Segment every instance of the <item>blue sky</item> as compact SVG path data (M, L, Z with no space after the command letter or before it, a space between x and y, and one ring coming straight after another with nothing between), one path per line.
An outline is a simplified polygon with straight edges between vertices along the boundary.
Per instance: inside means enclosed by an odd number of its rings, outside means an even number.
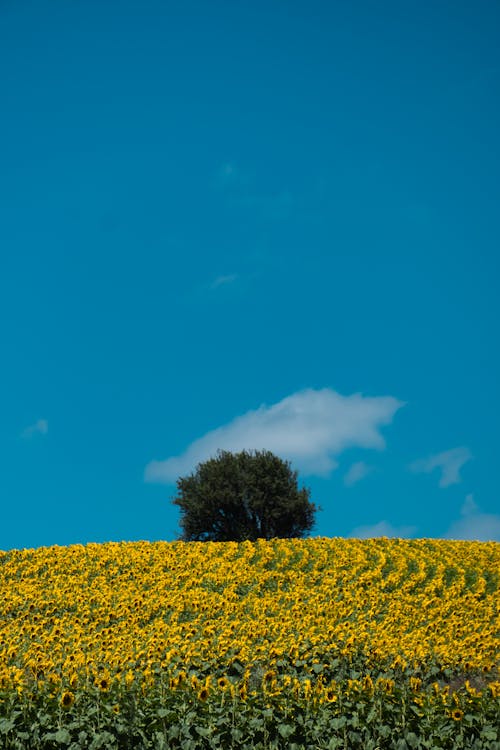
M499 5L494 1L468 2L210 2L10 2L0 6L0 297L2 365L0 371L0 549L114 540L175 539L179 531L177 509L170 503L176 481L219 448L268 448L290 460L320 506L314 535L439 537L500 539L498 283L500 224L500 100Z

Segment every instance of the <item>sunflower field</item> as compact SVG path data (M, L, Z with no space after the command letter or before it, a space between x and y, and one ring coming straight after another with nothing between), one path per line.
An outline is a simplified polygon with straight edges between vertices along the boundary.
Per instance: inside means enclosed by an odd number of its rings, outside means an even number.
M500 544L430 540L312 538L234 543L132 542L80 545L0 552L0 750L142 748L195 750L205 748L364 749L462 748L500 750L499 594Z

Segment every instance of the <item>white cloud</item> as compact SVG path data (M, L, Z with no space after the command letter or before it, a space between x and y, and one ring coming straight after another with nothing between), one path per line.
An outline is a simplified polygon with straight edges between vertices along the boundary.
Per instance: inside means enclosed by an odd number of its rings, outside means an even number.
M356 527L351 533L349 537L354 538L365 539L378 537L399 538L409 538L416 530L416 526L407 526L395 527L385 520L383 520L376 524Z
M478 513L479 509L475 501L472 492L466 496L466 497L462 506L461 511L461 516L469 516L474 515Z
M190 444L184 453L161 461L155 460L146 465L144 480L169 483L195 468L197 464L215 455L218 449L233 451L250 450L269 450L292 462L293 466L305 474L327 476L338 465L335 457L348 448L356 447L381 450L385 449L385 442L380 432L382 426L391 423L395 412L405 404L393 397L368 397L358 393L345 397L329 388L319 390L307 389L293 394L270 406L263 405L206 434Z
M419 473L429 473L437 468L441 470L441 477L439 481L439 487L443 488L461 482L460 470L463 465L473 457L468 448L464 447L458 447L432 456L425 459L415 461L409 466L410 470Z
M44 435L48 433L48 421L44 419L39 419L38 421L27 427L23 430L22 435L23 438L30 438L36 434L40 434Z
M214 280L210 286L211 289L215 289L220 286L230 284L236 281L239 275L235 274L230 274L224 275L219 276Z
M353 485L365 477L375 469L362 461L360 461L352 464L349 469L346 473L344 477L344 484L349 487Z
M460 512L462 517L452 523L444 538L450 539L488 541L500 541L500 515L482 513L475 502L472 494L468 494L465 499Z

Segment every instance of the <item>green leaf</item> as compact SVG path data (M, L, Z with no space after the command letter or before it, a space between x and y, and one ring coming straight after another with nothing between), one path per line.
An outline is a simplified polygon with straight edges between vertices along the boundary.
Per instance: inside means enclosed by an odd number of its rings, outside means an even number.
M163 733L158 731L154 733L155 749L158 750L167 750L167 742Z
M347 721L346 717L345 716L341 716L339 717L333 718L331 722L331 725L333 729L338 729L342 728L346 725Z
M419 744L420 744L418 736L416 734L412 732L408 732L405 736L406 741L410 748L418 748Z
M89 750L101 750L101 748L107 750L111 747L115 746L115 738L109 731L103 731L96 735L95 735L90 745L89 746Z
M195 729L196 733L202 737L207 737L211 734L210 729L207 728L199 725L198 725L194 727L196 728Z
M344 744L343 738L339 737L332 737L329 742L327 748L328 746L328 750L337 750L337 748L339 748L343 747L343 742Z
M390 726L386 725L382 725L378 727L378 732L381 738L386 738L390 736L392 731Z
M258 716L255 716L250 719L249 724L250 728L256 730L261 729L263 728L265 723L263 719Z
M294 726L292 725L283 723L278 725L278 731L280 734L284 739L288 739L294 732Z
M354 728L358 728L360 725L359 716L357 712L353 712L350 719L350 725Z
M62 728L55 732L53 739L60 744L69 744L71 741L71 736L69 732L66 728Z
M11 719L7 719L3 718L5 719L0 719L0 733L5 734L7 734L14 726L14 721Z
M498 733L497 732L494 728L490 726L487 726L482 729L480 736L485 739L489 741L493 741L497 740Z
M174 739L178 739L180 736L180 729L179 725L175 724L172 724L172 725L168 727L168 738L173 740Z

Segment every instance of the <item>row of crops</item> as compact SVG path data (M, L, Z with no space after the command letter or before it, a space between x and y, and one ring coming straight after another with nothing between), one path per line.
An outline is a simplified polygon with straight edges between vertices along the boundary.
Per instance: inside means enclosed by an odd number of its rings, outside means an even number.
M232 543L118 543L0 552L0 748L291 748L368 748L468 748L500 750L499 599L500 544L427 540L351 540L319 538Z

